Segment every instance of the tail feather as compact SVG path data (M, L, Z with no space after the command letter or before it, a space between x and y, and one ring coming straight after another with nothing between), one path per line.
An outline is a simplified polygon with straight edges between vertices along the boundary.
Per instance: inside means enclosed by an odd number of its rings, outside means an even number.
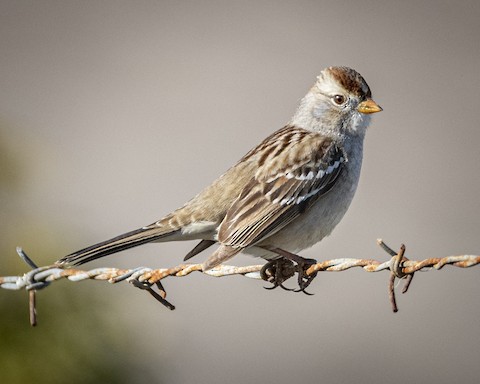
M216 241L212 240L202 240L185 256L183 260L186 261L200 253L208 248L212 245L216 243Z
M69 265L80 265L93 260L134 247L151 242L155 241L178 232L179 231L167 232L163 232L159 230L159 228L146 227L131 231L113 238L85 248L66 256L57 261L56 264Z

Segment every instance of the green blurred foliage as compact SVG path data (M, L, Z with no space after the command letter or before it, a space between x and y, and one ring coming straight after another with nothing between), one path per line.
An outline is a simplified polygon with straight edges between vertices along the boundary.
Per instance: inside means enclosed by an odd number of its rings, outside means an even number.
M115 295L114 289L105 289L105 284L93 281L78 283L64 281L37 292L38 327L30 327L28 315L28 292L0 290L0 382L5 383L96 383L100 382L123 383L135 381L134 376L141 373L142 379L150 379L138 364L135 353L141 346L135 347L135 341L128 338L127 327L116 314L121 295ZM0 124L0 195L1 199L0 224L0 276L17 275L28 271L28 267L16 256L14 239L19 239L26 244L38 244L35 250L31 250L34 261L39 265L52 263L51 256L58 253L58 248L65 249L65 239L52 235L59 232L52 228L46 228L44 221L28 212L22 201L21 188L28 173L28 166L15 156L12 147L8 145Z

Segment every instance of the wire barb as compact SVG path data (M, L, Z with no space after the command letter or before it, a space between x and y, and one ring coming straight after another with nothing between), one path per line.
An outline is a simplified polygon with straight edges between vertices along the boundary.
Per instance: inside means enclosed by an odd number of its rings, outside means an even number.
M241 267L225 265L220 265L208 271L202 271L202 264L181 264L173 268L153 269L145 267L140 267L132 269L98 268L87 271L54 265L39 267L31 260L21 248L17 246L17 254L33 269L22 276L10 276L0 277L0 288L14 290L26 289L29 293L30 322L32 326L37 325L36 298L36 291L45 288L55 281L66 278L71 281L77 281L89 279L107 281L113 284L126 280L134 286L147 291L162 304L171 310L175 309L174 305L166 300L166 292L161 281L168 277L183 277L195 272L199 272L216 277L239 275L250 278L271 281L272 273L282 273L282 282L294 275L274 268L267 268L263 265L256 265ZM401 279L406 280L402 292L406 293L412 281L415 272L420 271L439 270L448 265L465 268L480 264L480 256L472 255L449 256L442 258L430 258L420 261L410 260L405 255L406 247L402 244L397 253L380 239L376 242L391 258L383 263L373 259L364 259L344 258L324 261L313 264L304 271L305 276L313 276L319 272L330 271L344 271L355 267L359 267L368 272L390 271L388 291L393 313L398 311L395 295L395 279Z
M32 287L29 291L29 317L31 326L36 326L37 324L36 298L36 291L33 284L29 285ZM16 248L17 253L22 260L35 271L39 269L37 265L28 257L21 247ZM43 288L49 284L41 281L41 283L37 283L36 287Z
M406 249L405 244L401 244L399 251L396 253L389 247L384 243L382 239L378 239L377 242L384 250L392 256L390 263L391 263L390 270L391 272L389 282L389 296L391 303L393 312L395 313L398 312L398 307L396 303L396 299L394 287L395 287L395 279L406 279L406 281L402 293L406 293L410 285L414 275L414 272L407 274L404 272L402 267L404 262L409 260L404 256Z

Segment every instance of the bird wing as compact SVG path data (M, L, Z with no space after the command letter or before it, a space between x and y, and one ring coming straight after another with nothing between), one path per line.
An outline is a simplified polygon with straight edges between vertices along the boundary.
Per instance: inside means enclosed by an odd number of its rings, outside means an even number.
M292 136L287 144L283 141L274 139L270 146L263 143L263 150L269 152L259 154L264 160L255 175L245 187L229 209L219 228L218 237L219 244L236 248L244 248L259 242L275 233L292 221L308 208L308 206L331 189L344 167L346 157L342 149L336 145L332 139L309 131L297 129L296 136Z

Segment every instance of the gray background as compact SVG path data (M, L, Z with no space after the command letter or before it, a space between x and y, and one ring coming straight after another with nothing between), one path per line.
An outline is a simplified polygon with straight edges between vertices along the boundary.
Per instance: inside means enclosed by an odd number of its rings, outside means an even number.
M24 207L42 216L45 222L62 229L50 237L70 237L71 242L51 255L51 261L77 249L149 223L188 200L268 134L285 124L321 69L331 65L350 65L365 77L384 112L376 115L367 136L364 166L359 190L347 215L331 237L302 254L319 260L341 257L388 259L374 242L379 236L395 247L404 242L411 259L480 252L478 232L480 179L478 172L480 61L480 7L478 1L363 1L342 2L320 1L184 2L154 1L1 1L0 6L0 118L4 124L2 138L29 168L28 185L18 193ZM216 279L198 274L165 282L177 310L170 313L146 295L125 285L109 287L118 303L113 316L130 321L125 331L146 354L139 357L148 371L164 381L179 383L302 382L316 381L330 383L479 382L479 269L447 269L418 274L407 296L399 297L400 312L392 315L387 296L388 273L369 274L360 270L321 274L311 287L315 297L263 289L264 283L236 277ZM166 267L178 264L192 243L147 245L91 264L95 266L133 267L137 266ZM34 254L44 238L13 239ZM257 260L241 255L234 264L257 264ZM11 225L30 227L19 218ZM106 287L97 282L99 296ZM82 285L76 291L81 301Z

